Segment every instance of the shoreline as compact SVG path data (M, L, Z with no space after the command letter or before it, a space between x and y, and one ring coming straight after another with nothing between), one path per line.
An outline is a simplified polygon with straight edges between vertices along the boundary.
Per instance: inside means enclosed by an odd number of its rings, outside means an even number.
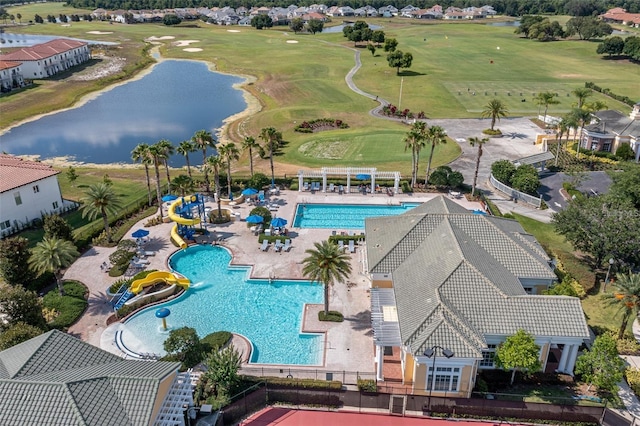
M108 86L97 91L86 94L72 106L50 112L39 114L20 121L0 131L0 136L19 126L38 120L44 117L79 108L107 92L115 88L143 78L151 72L155 66L167 60L202 62L206 64L210 72L214 72L226 75L242 78L242 82L233 84L232 88L241 90L246 104L245 109L224 119L222 125L215 134L219 142L225 144L233 141L228 136L228 131L231 124L241 119L246 118L262 110L262 105L259 100L243 87L258 80L255 76L243 75L222 72L217 69L215 63L209 61L194 59L170 58L164 58L160 53L158 42L151 42L156 45L150 49L151 58L156 61L149 66L127 79ZM108 168L128 166L136 168L141 165L130 163L89 163L73 160L68 157L49 157L44 159L37 155L15 155L18 157L25 158L58 167L71 167Z

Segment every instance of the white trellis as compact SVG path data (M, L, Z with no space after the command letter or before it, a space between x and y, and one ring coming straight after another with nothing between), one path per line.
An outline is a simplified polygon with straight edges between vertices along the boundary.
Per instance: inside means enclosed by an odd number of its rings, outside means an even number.
M351 187L351 180L356 178L357 175L365 174L370 176L370 184L373 191L376 184L376 179L381 179L388 180L393 179L394 183L393 193L397 194L399 190L399 185L401 177L400 172L378 171L377 168L357 167L324 167L320 169L306 170L300 170L298 173L299 192L303 191L305 179L322 178L322 192L327 192L327 177L346 177L347 182L346 187L346 193L350 193Z

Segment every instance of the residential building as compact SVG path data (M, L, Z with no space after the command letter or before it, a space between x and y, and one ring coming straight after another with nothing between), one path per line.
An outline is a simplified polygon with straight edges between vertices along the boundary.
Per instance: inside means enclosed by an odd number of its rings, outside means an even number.
M411 386L413 393L467 397L471 395L479 369L494 369L494 355L499 344L522 328L533 336L540 347L540 360L544 371L572 374L579 348L590 335L579 299L565 296L547 296L540 294L556 281L549 258L533 236L526 233L517 221L470 212L445 196L440 196L399 216L370 218L365 223L367 239L367 263L372 282L371 307L378 380L384 380L384 354L399 353L403 384ZM443 356L442 347L454 353L450 358ZM434 357L428 357L432 349L437 350Z
M91 59L88 43L80 41L67 39L55 39L48 42L28 47L22 48L6 54L0 55L0 61L7 61L20 62L24 78L30 79L39 78L46 78L85 62Z
M604 14L599 16L604 22L608 22L620 24L638 28L640 28L640 13L627 13L626 9L620 8L615 8L607 10Z
M21 62L0 60L0 90L3 92L9 92L16 88L23 87L25 84L21 67L22 63Z
M0 154L0 237L12 234L20 229L20 224L27 224L33 220L41 218L45 214L61 212L64 204L57 179L58 171L49 166L39 162L23 160L17 157L5 154Z
M57 330L53 330L0 352L0 416L3 425L78 426L104 425L161 426L184 425L184 410L193 404L191 383L188 373L178 373L180 363L174 362L127 360L84 342L72 336Z
M618 111L610 110L598 111L593 114L593 120L590 125L585 126L581 139L581 147L585 149L596 151L602 151L615 153L622 144L629 144L635 155L635 161L640 162L640 101L634 105L632 112L628 116Z

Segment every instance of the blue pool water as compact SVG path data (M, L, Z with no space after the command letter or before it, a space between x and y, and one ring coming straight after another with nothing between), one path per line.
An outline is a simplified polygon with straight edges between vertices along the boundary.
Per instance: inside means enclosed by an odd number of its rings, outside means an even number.
M403 203L400 205L354 205L332 204L297 204L295 219L293 226L305 228L359 229L364 229L364 224L365 218L369 217L390 216L402 214L419 205L419 203Z
M302 334L301 330L303 307L304 303L322 303L323 295L322 286L305 281L286 281L276 280L271 284L266 280L248 280L249 268L229 267L231 256L223 247L195 246L176 253L170 260L171 267L191 280L192 286L182 297L160 306L169 308L171 313L167 318L167 325L171 330L185 326L195 328L200 337L216 331L224 330L243 335L250 340L253 346L251 362L265 364L322 365L324 343L323 334ZM137 314L125 323L122 340L128 348L143 348L141 352L164 353L162 344L169 334L162 329L161 320L154 316L159 306L155 306Z

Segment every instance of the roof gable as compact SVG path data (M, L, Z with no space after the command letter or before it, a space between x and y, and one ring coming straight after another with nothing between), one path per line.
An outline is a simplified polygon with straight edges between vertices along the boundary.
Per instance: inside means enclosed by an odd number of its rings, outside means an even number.
M54 169L50 166L40 162L25 160L18 157L6 154L0 154L0 193L6 192L37 181L56 175L61 172Z

